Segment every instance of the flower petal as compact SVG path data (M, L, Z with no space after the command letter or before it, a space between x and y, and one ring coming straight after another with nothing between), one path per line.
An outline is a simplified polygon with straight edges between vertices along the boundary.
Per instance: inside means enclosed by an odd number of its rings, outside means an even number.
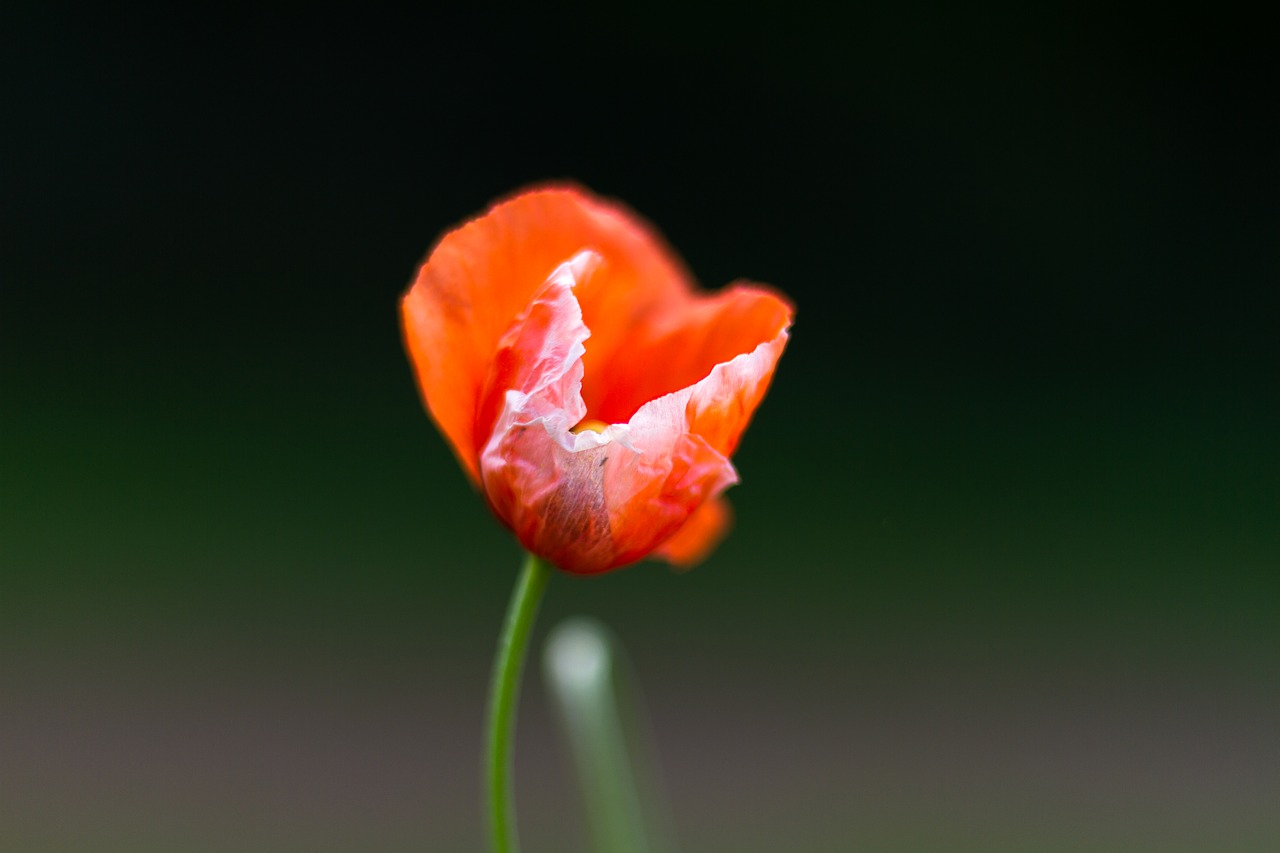
M704 378L690 386L645 403L629 421L634 434L644 434L650 430L682 430L701 437L713 449L727 457L735 450L741 435L764 396L789 336L790 311L786 310L777 320L781 325L772 332L772 337L759 343L749 350L713 367Z
M703 503L676 533L654 551L654 555L666 560L680 568L689 568L705 559L724 537L732 523L732 510L728 501L722 497L716 497Z
M793 310L786 301L769 290L740 283L716 294L690 296L667 303L663 316L652 324L632 328L627 347L616 357L606 378L608 387L596 402L587 396L589 415L606 422L626 422L646 403L691 386L708 376L717 367L774 339L790 325ZM594 336L608 320L583 312Z
M690 289L687 275L662 242L643 222L620 206L601 201L574 187L560 186L531 190L495 206L485 215L445 235L428 256L401 305L404 335L425 404L471 478L479 482L479 456L490 434L496 411L480 405L502 336L560 263L587 248L606 258L605 267L575 295L592 314L642 319Z

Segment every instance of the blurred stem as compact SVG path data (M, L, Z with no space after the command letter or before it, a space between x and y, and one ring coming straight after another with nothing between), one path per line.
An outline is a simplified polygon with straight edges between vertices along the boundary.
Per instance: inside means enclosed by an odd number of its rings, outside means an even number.
M491 677L487 725L487 796L492 850L496 853L516 853L519 849L511 778L516 706L529 637L543 593L551 574L549 565L534 555L529 554L512 594L498 645Z
M578 617L560 624L549 635L544 652L544 670L574 756L584 798L594 849L600 853L656 853L674 850L662 787L639 691L619 645L606 628L594 620Z

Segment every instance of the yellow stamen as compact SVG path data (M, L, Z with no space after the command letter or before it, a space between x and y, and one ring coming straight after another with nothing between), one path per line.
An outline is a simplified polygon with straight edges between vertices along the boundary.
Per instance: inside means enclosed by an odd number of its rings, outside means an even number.
M571 429L572 433L577 434L589 430L596 433L603 433L609 425L604 422L596 419L586 418Z

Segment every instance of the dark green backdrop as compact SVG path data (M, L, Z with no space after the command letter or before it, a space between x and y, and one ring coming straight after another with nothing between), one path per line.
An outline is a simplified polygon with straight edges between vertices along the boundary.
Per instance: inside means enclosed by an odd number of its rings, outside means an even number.
M737 531L704 566L682 576L651 563L596 579L554 578L540 628L579 611L603 617L629 647L647 694L686 850L1266 849L1280 844L1280 453L1279 449L1280 165L1272 38L1255 21L1018 7L980 12L897 7L840 15L793 3L756 17L667 7L429 13L398 21L367 11L137 14L18 4L5 10L0 401L0 848L28 850L473 850L481 845L478 754L487 663L520 553L470 488L420 406L397 334L396 301L438 233L526 182L567 177L626 202L660 226L707 287L741 277L774 283L799 306L792 344L738 458ZM535 673L526 684L518 758L519 797L529 850L585 849L573 785Z

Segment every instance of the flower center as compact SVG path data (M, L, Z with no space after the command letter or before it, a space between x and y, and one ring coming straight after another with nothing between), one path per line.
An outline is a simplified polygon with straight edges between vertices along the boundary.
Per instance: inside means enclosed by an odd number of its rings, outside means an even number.
M607 429L608 424L602 421L591 418L586 418L570 429L573 434L578 434L584 431L591 431L597 433L602 433Z

